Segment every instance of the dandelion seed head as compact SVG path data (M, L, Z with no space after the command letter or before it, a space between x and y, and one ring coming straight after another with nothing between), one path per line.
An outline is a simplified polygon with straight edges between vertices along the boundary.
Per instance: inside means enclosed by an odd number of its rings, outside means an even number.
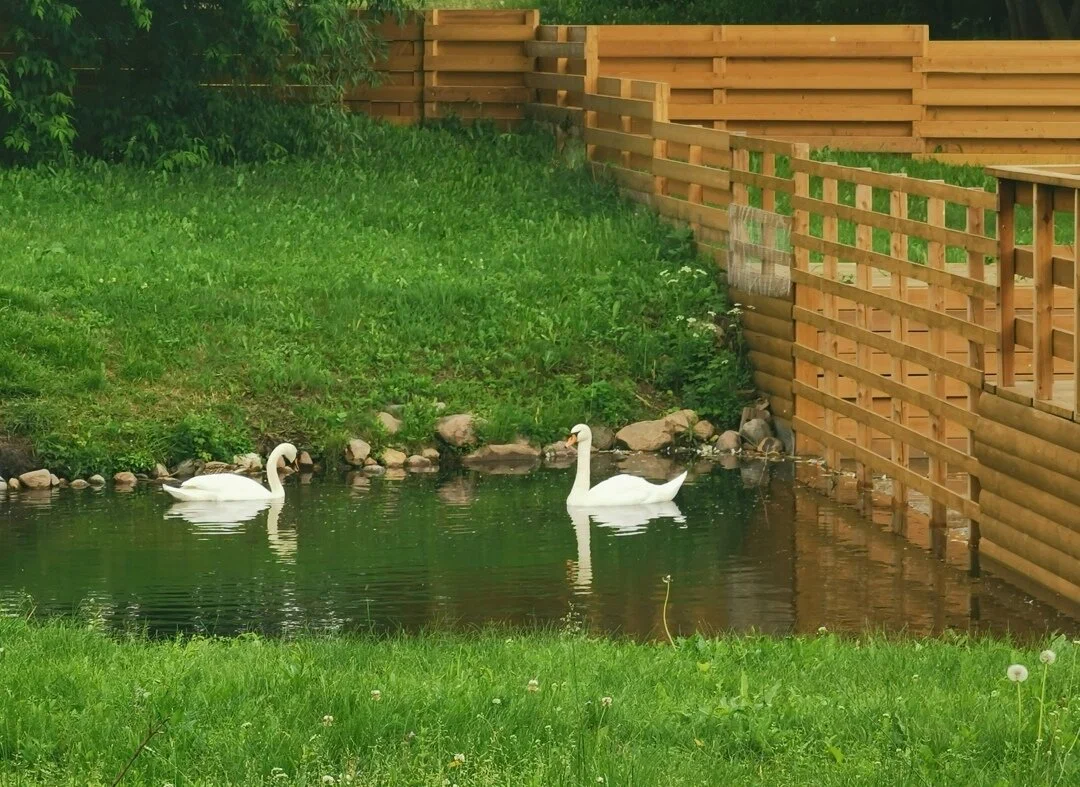
M496 706L498 706L502 704L502 702L500 698L497 697L492 699L492 704Z
M1041 652L1039 657L1041 662L1047 665L1051 665L1055 663L1056 659L1056 653L1052 650L1048 649Z
M527 685L527 691L535 693L540 691L540 686L538 680L534 678L529 681Z
M381 690L375 689L370 692L372 700L376 701L380 701L382 699Z
M325 785L332 785L336 784L336 779L331 775L324 775L321 780L321 783Z
M613 698L610 696L605 696L601 698L601 702L602 706L606 708L611 706L613 702Z
M465 754L461 753L456 753L453 758L455 762L463 764L466 762L466 758Z
M327 714L322 717L322 724L327 727L332 726L334 722L334 716Z
M1024 682L1028 677L1028 670L1023 664L1013 664L1008 667L1007 671L1007 675L1010 681L1017 682Z

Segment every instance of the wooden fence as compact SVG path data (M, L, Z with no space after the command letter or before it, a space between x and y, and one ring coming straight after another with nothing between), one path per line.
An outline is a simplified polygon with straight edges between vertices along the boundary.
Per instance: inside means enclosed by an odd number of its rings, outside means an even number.
M768 240L742 240L732 206L754 206L764 214L790 217L790 290L787 296L728 286L731 299L743 305L742 323L757 388L768 396L775 415L794 429L799 453L821 455L832 470L852 466L862 500L876 495L891 502L893 528L904 533L913 508L923 509L935 549L945 550L947 529L966 523L972 568L978 569L980 553L998 570L1080 605L1080 401L1077 397L1077 344L1073 330L1080 270L1073 248L1053 244L1054 214L1080 224L1080 167L1052 173L1036 168L1001 168L1001 197L991 192L812 160L807 145L671 122L672 88L665 83L599 76L595 89L580 96L582 133L594 172L613 179L627 196L694 230L699 249L712 256L732 280L737 260L760 254ZM1017 205L1034 207L1032 220L1016 234Z

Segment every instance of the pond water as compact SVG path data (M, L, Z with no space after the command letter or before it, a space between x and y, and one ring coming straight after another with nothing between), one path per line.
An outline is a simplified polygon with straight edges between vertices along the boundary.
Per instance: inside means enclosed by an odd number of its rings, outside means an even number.
M568 513L565 502L573 471L545 468L527 475L490 474L459 470L395 478L289 479L284 504L219 504L211 508L174 503L155 486L143 486L129 493L64 490L0 499L0 614L24 612L32 602L36 615L75 614L100 621L111 629L144 628L160 636L182 631L228 635L253 630L272 635L302 630L385 631L495 624L577 626L644 639L662 636L663 576L672 576L668 617L672 629L681 633L755 630L770 633L885 629L932 635L951 628L1035 636L1054 630L1076 633L1080 623L991 577L971 581L963 571L795 482L792 463L733 466L698 464L671 510ZM642 456L630 471L662 480L673 468L664 461ZM614 471L597 466L597 477Z

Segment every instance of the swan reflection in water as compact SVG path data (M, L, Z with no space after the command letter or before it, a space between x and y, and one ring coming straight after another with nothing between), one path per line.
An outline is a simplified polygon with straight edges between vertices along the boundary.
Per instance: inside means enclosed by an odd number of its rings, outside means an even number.
M669 518L679 523L685 523L685 517L673 501L636 505L591 507L583 506L566 506L575 530L578 557L573 569L572 582L576 591L588 592L592 583L591 550L591 522L595 521L597 525L614 529L619 536L631 535L645 531L653 519Z
M165 512L165 518L180 518L196 526L197 532L217 535L237 532L243 528L243 523L255 519L263 510L267 510L267 533L270 549L283 561L292 562L296 551L296 531L279 531L278 519L284 504L283 499L270 500L226 501L192 501L175 503Z

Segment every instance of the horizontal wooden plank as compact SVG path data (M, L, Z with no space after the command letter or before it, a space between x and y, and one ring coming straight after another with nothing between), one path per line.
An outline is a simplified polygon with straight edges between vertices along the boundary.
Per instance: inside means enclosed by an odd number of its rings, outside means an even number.
M628 152L651 157L653 150L653 141L651 137L635 135L619 131L591 128L585 128L584 133L584 141L588 144Z
M552 58L581 59L585 58L585 44L580 42L532 41L527 41L524 46L526 55L531 57Z
M939 502L969 518L978 519L978 505L969 499L906 468L877 453L857 445L825 430L795 415L793 422L794 431L853 458L878 472L885 474L922 493L932 500Z
M818 313L799 307L795 307L793 313L795 321L813 326L822 331L829 331L848 340L866 345L891 356L921 365L928 369L942 373L969 385L981 387L984 381L984 374L976 369L914 346L909 343L896 340L887 335L873 332L846 322L835 320Z
M729 144L732 150L745 150L754 152L769 153L792 157L794 156L794 143L790 142L772 139L737 133L732 133L729 138Z
M967 429L974 429L978 421L976 414L891 379L864 369L855 364L848 363L800 345L795 345L793 349L795 357L870 386L890 396L904 400L931 413L948 419Z
M524 78L525 85L530 88L546 90L563 90L571 92L583 93L585 89L585 77L581 75L548 73L525 73Z
M726 191L730 186L729 174L727 170L668 159L654 158L652 164L652 171L654 175L664 177Z
M975 297L996 301L998 296L998 286L954 273L945 269L939 269L897 258L881 253L858 248L812 236L794 233L791 240L794 245L815 252L836 257L843 262L864 263L880 270L918 280L931 285L940 286Z
M930 456L938 458L948 463L950 471L959 471L975 474L979 464L970 456L941 442L935 440L917 431L871 411L864 409L853 403L807 385L796 379L792 385L792 392L797 397L802 397L826 409L852 419L881 433L900 440Z
M970 341L985 344L996 344L998 336L997 332L990 328L972 323L951 315L902 301L883 294L833 280L803 270L791 269L791 280L798 285L804 285L823 293L838 296L854 303L861 303L874 309L880 309L894 315L905 317L921 322L930 327L943 329Z
M785 73L771 74L766 71L747 74L729 74L715 75L716 82L713 86L720 88L774 90L780 89L831 90L843 89L848 90L907 90L923 87L923 75L916 73L865 74L857 73L822 73L811 68L802 73Z
M929 26L902 24L891 25L881 24L777 24L746 24L721 26L724 39L730 41L783 41L797 44L808 41L866 41L880 42L903 41L927 41L929 34Z
M727 131L708 128L699 126L658 121L654 121L652 125L652 133L655 138L672 142L690 145L699 146L705 149L726 151L730 149L730 136Z
M653 188L653 177L651 173L634 170L608 163L595 163L596 171L601 171L614 180L619 186L649 195L651 205L651 195Z
M791 373L790 370L786 376L775 376L759 370L754 370L752 374L752 379L757 390L780 398L791 399L792 393Z
M790 356L786 358L777 357L764 353L751 351L747 354L752 367L756 371L768 374L773 377L787 381L787 395L790 399L791 393L791 387L790 382L793 376L793 360Z
M730 181L775 192L788 193L794 193L794 181L788 179L735 169L730 169Z
M521 24L429 24L424 26L424 39L430 41L519 42L532 41L536 35L536 28L531 25Z
M745 329L783 339L787 341L794 341L794 323L790 320L783 320L763 314L758 313L753 310L743 310L740 319Z
M913 62L915 70L922 73L1016 74L1080 74L1080 58L1001 57L988 53L981 57L916 57Z
M913 100L918 105L935 107L941 106L1006 107L1012 106L1033 107L1080 106L1080 89L1009 89L985 88L959 89L954 88L922 89L913 91Z
M348 101L399 102L418 102L422 100L424 88L421 84L416 86L368 86L346 90L343 100Z
M791 165L795 171L846 182L868 185L876 188L941 199L956 204L997 211L998 203L997 194L978 189L972 189L890 173L879 172L844 166L834 163L795 158Z
M1055 255L1052 259L1052 278L1054 285L1072 289L1075 285L1074 278L1074 260ZM1033 278L1033 253L1030 247L1016 247L1015 252L1015 274L1020 277Z
M1063 360L1073 361L1074 333L1053 327L1051 341L1053 357ZM1015 320L1015 343L1024 347L1033 348L1034 327L1032 320L1018 317Z
M430 86L423 88L424 101L489 103L523 103L530 100L532 91L527 87L501 86Z
M534 65L533 58L522 56L453 55L426 55L424 59L424 71L437 71L471 73L490 73L494 72L523 73L533 71Z
M825 216L832 216L857 223L921 238L963 248L990 256L997 256L998 246L995 239L925 223L910 219L905 219L885 214L796 195L791 198L792 207L797 210L805 210Z
M747 308L781 320L791 321L793 304L790 299L779 298L749 293L730 285L728 285L728 300L734 304L741 304Z
M872 104L868 105L850 104L816 103L799 104L729 103L707 105L678 103L673 101L669 107L669 115L672 120L684 119L814 121L890 121L901 122L922 119L922 106L899 104Z
M793 342L743 329L743 336L748 348L752 351L770 355L779 358L793 358Z
M654 115L654 103L646 100L600 95L587 93L582 96L582 107L587 110L648 120L652 119Z
M1080 122L1064 122L1048 120L1032 121L989 121L929 120L915 122L915 134L925 138L939 138L943 137L973 139L1080 139Z
M991 152L917 153L913 156L918 160L933 160L949 164L959 164L984 166L997 165L1016 165L1044 163L1049 164L1080 164L1080 145L1078 145L1075 153L1050 154L1010 153Z
M699 224L716 229L725 231L729 230L728 210L693 203L668 196L654 195L653 204L662 215L693 224Z

